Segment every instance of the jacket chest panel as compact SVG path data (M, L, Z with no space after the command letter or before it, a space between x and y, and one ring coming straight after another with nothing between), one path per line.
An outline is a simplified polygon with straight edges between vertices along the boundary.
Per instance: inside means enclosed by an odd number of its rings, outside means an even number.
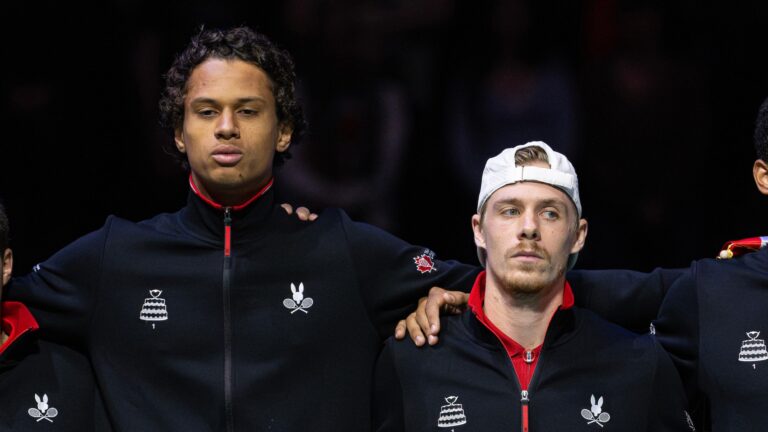
M597 430L646 431L645 422L648 416L648 407L643 398L653 397L645 393L636 394L637 382L630 388L617 383L592 383L591 377L584 377L584 381L560 382L556 385L532 389L530 396L529 412L532 430L547 430L590 431ZM514 382L498 380L498 377L488 376L492 380L486 380L472 372L473 381L455 382L442 378L431 385L422 382L421 388L405 392L407 396L403 402L408 431L436 430L440 421L447 419L449 415L460 415L466 422L458 431L519 430L521 420L520 413L520 397Z
M535 378L529 391L529 414L531 430L557 430L580 431L604 430L645 431L649 413L649 403L652 399L653 361L652 351L647 349L634 352L631 343L599 344L578 338L551 350L544 352L538 364ZM451 415L461 415L466 422L456 431L519 430L521 422L521 393L514 376L513 367L504 353L480 349L472 342L454 333L444 335L444 345L425 354L400 347L396 352L408 357L399 363L400 384L403 388L405 417L408 431L436 430L441 419L446 422Z
M237 325L235 329L236 340L258 340L263 348L291 349L295 357L308 356L327 356L328 351L336 346L344 350L344 344L339 337L339 329L343 326L348 337L358 339L371 339L374 334L360 294L353 266L344 251L326 250L308 251L301 247L282 247L280 260L260 254L247 256L235 256L233 260L232 297L232 316Z
M83 356L63 348L53 354L48 347L41 347L40 351L26 357L12 369L5 370L0 377L0 430L23 431L41 430L56 431L84 431L91 430L95 391L88 362Z
M703 380L702 385L713 398L720 394L729 394L729 400L725 401L734 407L758 404L764 407L768 402L768 349L766 342L768 334L768 288L752 278L743 279L733 278L716 286L705 286L699 289L700 325L699 351Z
M105 276L93 325L96 330L94 346L100 346L101 356L111 363L134 367L137 359L147 365L147 373L162 370L164 365L174 366L168 355L218 366L226 331L230 332L233 357L236 365L240 359L246 359L252 367L262 361L266 368L277 363L288 370L301 371L301 363L294 366L288 362L304 362L308 358L328 363L329 368L365 357L363 364L372 364L379 340L371 325L360 295L352 262L343 248L312 247L300 242L287 242L278 249L255 244L233 248L226 283L223 254L220 250L188 247L184 255L170 260L161 255L142 255L129 250L127 255L142 257L134 260L116 259L115 262L131 262L131 267L115 266ZM350 346L349 339L368 347ZM343 325L346 338L338 337ZM230 323L228 331L224 325L225 317ZM289 356L278 354L290 352Z
M218 252L189 253L180 258L166 259L161 255L129 255L137 258L121 261L131 263L130 267L114 265L104 275L93 322L95 346L115 354L116 358L133 359L138 355L151 357L155 354L164 355L169 351L194 356L209 352L210 345L221 338L221 330L217 324L223 320L222 299L222 261Z

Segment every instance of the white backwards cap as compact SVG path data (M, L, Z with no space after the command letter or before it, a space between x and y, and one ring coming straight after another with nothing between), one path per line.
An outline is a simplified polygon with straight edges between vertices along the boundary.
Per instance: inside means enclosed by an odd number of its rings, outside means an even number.
M488 160L483 173L477 209L478 215L490 196L499 189L507 185L525 181L531 181L547 184L562 190L573 202L580 218L582 214L582 208L579 195L578 180L574 167L564 155L551 149L546 143L539 141L533 141L503 151L498 155ZM539 147L546 152L550 168L545 168L533 166L517 166L515 162L515 155L517 151L528 147ZM478 254L481 264L485 265L485 251L478 247ZM577 254L571 254L568 263L568 269L572 268L576 261Z

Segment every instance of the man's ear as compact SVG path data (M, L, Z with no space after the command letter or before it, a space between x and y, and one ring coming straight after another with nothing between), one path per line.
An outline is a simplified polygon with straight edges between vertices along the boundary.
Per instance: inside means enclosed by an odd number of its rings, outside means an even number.
M588 224L586 219L580 219L579 224L577 228L577 238L575 243L570 252L571 253L576 253L580 251L584 247L588 231Z
M11 248L7 248L3 253L2 259L3 263L2 285L5 286L11 278L13 265L13 256Z
M174 138L175 144L180 153L186 153L186 147L184 141L183 132L184 131L180 128L174 130Z
M477 247L486 248L485 240L482 229L482 225L481 216L478 214L473 215L471 220L472 228L474 235L474 240Z
M768 196L768 163L767 163L761 159L757 159L754 163L753 168L753 176L757 187L761 194Z
M280 123L280 129L278 139L276 146L276 151L281 153L287 151L291 143L291 139L293 131L293 126L286 122Z

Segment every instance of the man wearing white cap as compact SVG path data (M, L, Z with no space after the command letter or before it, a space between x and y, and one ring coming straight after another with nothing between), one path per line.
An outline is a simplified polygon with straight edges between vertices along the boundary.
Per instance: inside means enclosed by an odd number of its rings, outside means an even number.
M443 317L441 344L420 349L409 342L388 341L377 364L374 412L377 431L411 431L462 427L460 431L483 430L561 431L611 428L623 431L689 430L683 390L671 360L652 337L633 334L575 306L573 295L565 276L585 242L588 223L582 218L577 176L569 160L542 142L534 142L508 149L488 161L483 176L477 212L472 218L475 243L486 270L479 275L470 295L468 311L459 316Z

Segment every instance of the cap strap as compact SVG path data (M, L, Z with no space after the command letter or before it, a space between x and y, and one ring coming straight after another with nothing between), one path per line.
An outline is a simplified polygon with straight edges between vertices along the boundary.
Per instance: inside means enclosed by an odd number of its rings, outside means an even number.
M575 179L573 175L557 171L547 168L532 166L519 166L512 171L508 177L509 183L524 181L537 181L572 190L575 186Z

